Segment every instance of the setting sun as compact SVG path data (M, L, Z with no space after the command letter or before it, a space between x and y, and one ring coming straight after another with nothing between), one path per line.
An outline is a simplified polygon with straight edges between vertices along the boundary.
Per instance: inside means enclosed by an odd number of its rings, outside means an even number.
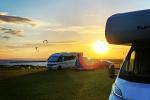
M93 50L94 48L95 52L99 53L103 53L107 52L108 48L107 43L106 43L103 41L96 41L93 45Z

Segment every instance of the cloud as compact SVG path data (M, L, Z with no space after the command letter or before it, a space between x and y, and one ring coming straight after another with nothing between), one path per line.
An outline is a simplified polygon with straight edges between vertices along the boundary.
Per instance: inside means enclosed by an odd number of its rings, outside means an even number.
M48 31L61 32L74 32L82 34L104 34L104 27L102 27L94 25L89 25L91 26L59 26L51 27L47 28Z
M79 41L68 40L70 41L56 41L48 42L48 44L68 44L77 43Z
M48 42L45 46L42 42L40 43L31 43L19 45L15 45L5 46L8 48L12 49L25 48L31 48L40 47L38 48L43 47L49 46L62 45L70 45L71 43L71 45L76 43L80 43L77 41L70 40L68 41L52 41Z
M7 14L9 13L6 12L0 12L0 23L9 23L22 24L27 24L33 26L37 25L36 24L33 20L30 19L17 16L12 16Z
M12 37L8 36L4 35L5 36L0 35L0 38L5 39L7 40L11 38Z
M14 36L21 37L23 36L23 32L25 31L21 30L17 30L8 28L0 27L0 32L9 34ZM7 38L9 37L5 37L3 38Z
M55 23L51 23L39 20L35 19L31 19L22 17L9 15L8 12L0 12L0 22L1 26L2 24L6 25L4 24L8 25L12 25L13 23L13 27L15 25L30 25L35 28L38 27L39 28L40 27L55 26L59 26L59 25Z
M12 37L8 36L2 36L2 38L6 39L10 39Z
M0 12L0 15L7 15L9 13L7 12Z

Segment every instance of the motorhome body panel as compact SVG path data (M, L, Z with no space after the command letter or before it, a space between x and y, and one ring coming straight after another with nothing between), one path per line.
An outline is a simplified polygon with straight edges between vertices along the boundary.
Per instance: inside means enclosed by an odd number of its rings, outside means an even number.
M148 10L137 11L133 12L125 13L116 14L108 18L106 25L105 34L107 41L112 44L125 44L129 45L133 43L133 44L144 43L150 43L150 9Z
M115 82L120 89L122 93L123 97L124 100L150 100L150 94L149 96L150 88L150 84L139 83L133 82L132 82L118 78L117 78ZM118 100L118 98L113 95L115 94L111 94L109 98L109 100Z

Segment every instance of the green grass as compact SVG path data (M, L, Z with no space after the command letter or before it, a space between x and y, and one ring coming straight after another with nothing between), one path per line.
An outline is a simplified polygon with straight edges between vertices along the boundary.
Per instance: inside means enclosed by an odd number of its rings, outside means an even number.
M0 100L108 100L109 94L110 94L111 86L114 81L114 80L109 78L107 73L105 70L87 71L79 71L71 69L67 70L58 70L60 71L54 70L50 70L50 71L43 69L38 69L36 70L4 70L0 71Z

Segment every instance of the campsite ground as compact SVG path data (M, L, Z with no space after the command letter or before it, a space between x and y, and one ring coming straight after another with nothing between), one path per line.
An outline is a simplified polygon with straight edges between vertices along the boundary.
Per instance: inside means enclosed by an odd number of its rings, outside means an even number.
M114 79L109 78L106 70L102 70L86 71L80 71L72 69L62 70L55 70L37 69L33 69L27 70L0 70L0 100L107 100L109 96L111 90L111 86L114 81Z

